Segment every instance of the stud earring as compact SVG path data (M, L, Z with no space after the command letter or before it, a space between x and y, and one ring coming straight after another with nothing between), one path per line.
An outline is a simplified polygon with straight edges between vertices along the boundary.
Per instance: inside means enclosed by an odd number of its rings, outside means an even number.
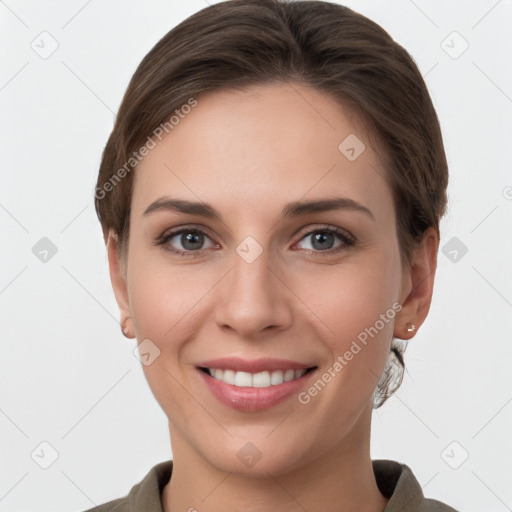
M414 324L410 323L408 323L407 326L407 332L414 332L416 328Z
M129 336L129 331L128 327L124 326L124 328L121 324L121 329L124 336L128 338L131 338L130 334Z

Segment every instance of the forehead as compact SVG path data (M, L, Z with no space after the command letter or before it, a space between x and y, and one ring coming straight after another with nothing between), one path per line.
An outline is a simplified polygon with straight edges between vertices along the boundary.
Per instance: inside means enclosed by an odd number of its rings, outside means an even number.
M371 203L384 210L392 208L391 193L380 154L370 143L359 119L338 101L329 95L303 86L286 84L253 87L245 91L221 91L206 94L197 98L197 103L149 153L136 168L132 210L141 213L148 204L164 194L197 201L203 200L222 208L239 206L238 214L254 214L256 208L270 214L273 206L280 211L282 204L304 197L312 198L343 195L363 203Z

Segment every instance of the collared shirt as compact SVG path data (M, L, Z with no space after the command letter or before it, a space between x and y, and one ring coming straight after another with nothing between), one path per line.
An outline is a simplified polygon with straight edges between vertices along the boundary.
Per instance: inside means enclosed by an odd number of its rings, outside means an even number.
M409 467L396 461L382 460L372 460L373 469L379 490L389 500L383 512L457 512L455 509L439 501L425 498L420 485ZM162 490L171 478L173 461L169 460L155 465L141 481L134 486L125 497L119 498L90 509L84 512L163 512L161 501Z

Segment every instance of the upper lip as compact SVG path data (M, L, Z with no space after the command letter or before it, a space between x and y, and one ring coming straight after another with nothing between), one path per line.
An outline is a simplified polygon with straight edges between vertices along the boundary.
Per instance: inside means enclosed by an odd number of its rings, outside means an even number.
M267 358L263 358L252 360L248 360L236 357L223 357L202 362L196 366L203 368L207 368L227 370L242 371L253 373L257 373L265 371L286 370L291 369L296 370L312 368L315 365L290 360Z

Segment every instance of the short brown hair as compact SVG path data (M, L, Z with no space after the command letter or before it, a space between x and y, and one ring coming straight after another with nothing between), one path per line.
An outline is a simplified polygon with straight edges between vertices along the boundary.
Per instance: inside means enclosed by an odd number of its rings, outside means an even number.
M412 57L380 25L344 6L324 1L249 0L228 0L205 8L186 19L165 35L144 58L135 72L124 95L113 129L102 155L95 195L95 207L106 241L110 228L117 234L120 253L124 254L127 246L134 170L137 162L132 156L169 117L200 94L220 90L245 90L251 86L284 83L304 84L335 97L364 123L370 134L376 133L375 143L384 149L382 155L395 204L399 245L403 264L409 264L413 249L429 227L434 227L439 235L439 222L446 210L448 171L439 122L425 83ZM404 370L403 353L405 345L393 337L392 347L386 368L374 394L374 406L379 407L400 385Z

